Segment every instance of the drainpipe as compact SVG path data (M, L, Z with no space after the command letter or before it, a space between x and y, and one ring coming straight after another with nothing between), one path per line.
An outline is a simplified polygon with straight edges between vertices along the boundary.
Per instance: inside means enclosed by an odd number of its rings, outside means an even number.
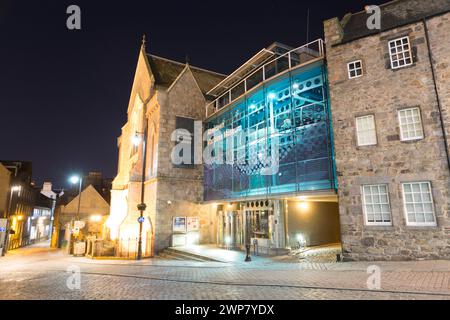
M435 72L430 43L429 39L429 35L427 25L427 23L425 17L422 21L424 26L424 29L427 45L428 54L431 70L433 81L434 89L436 97L438 107L441 126L441 128L443 135L445 146L445 150L447 158L447 164L450 172L450 159L448 147L448 142L447 135L445 129L443 115L441 102L438 91Z

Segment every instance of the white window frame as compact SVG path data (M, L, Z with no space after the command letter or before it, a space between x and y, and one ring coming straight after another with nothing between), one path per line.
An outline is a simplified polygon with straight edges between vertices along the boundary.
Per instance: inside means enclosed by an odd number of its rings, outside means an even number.
M355 117L356 139L357 137L357 146L364 146L377 145L377 137L375 120L375 116L372 114L370 115L368 115ZM371 118L373 122L373 126L374 138L375 136L374 142L365 143L361 143L360 140L360 136L359 134L364 131L370 131L366 129L364 130L362 130L358 128L358 119L362 119L363 118Z
M368 185L362 185L361 187L361 191L362 205L364 217L365 225L370 226L392 226L392 212L390 204L389 189L388 184L370 184ZM369 222L368 219L365 196L367 196L366 195L364 191L364 187L377 187L379 188L381 186L386 186L387 203L379 203L381 206L381 204L388 205L390 221L388 222L385 221L381 222Z
M397 114L399 123L400 134L400 138L402 142L403 141L420 140L424 138L424 133L422 121L421 116L420 108L416 107L412 107L414 108L406 108L398 110ZM402 118L400 113L405 112L409 110L417 110L419 119L419 122L406 123L402 123ZM414 127L414 131L417 131L416 126L420 126L421 134L420 136L409 137L407 138L404 137L404 133L402 129L402 125L413 125Z
M401 183L402 191L403 202L403 206L404 214L407 226L413 226L426 227L428 226L433 227L437 226L437 222L436 218L434 202L431 184L429 181L415 181L411 182L405 182ZM410 222L408 216L407 206L405 194L405 185L410 184L410 185L415 184L421 184L424 183L428 184L430 195L432 210L434 221L432 222ZM415 203L414 201L413 204Z
M411 47L408 35L403 37L397 38L388 42L388 46L390 61L391 69L399 69L413 64L413 60ZM395 61L393 60L394 56L402 56ZM403 60L404 64L402 66L398 63ZM409 47L406 49L402 48L406 45ZM398 62L397 63L397 66L394 66L394 62ZM398 45L397 41L400 41L400 45ZM411 60L407 63L407 59ZM394 49L394 53L391 51ZM409 59L407 56L409 53ZM406 40L406 43L403 41Z
M347 64L348 78L351 79L359 78L359 77L363 76L363 69L362 60L357 60L350 62ZM355 71L355 76L353 76L351 75L351 71ZM360 67L356 67L357 62L358 63L360 64ZM362 73L358 75L357 73L358 70Z

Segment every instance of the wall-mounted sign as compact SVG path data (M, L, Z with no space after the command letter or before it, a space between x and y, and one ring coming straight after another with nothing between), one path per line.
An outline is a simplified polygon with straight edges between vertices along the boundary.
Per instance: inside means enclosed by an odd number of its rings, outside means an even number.
M186 217L174 217L173 220L173 232L186 232Z
M194 231L198 231L199 229L199 218L197 217L187 217L187 232Z

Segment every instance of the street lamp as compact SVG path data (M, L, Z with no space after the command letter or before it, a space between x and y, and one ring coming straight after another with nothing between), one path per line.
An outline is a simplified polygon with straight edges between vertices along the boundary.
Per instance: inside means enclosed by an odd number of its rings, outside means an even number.
M77 215L77 219L79 219L80 210L82 185L82 177L78 176L79 175L75 175L71 177L70 177L69 181L73 184L75 184L79 183L79 187L78 196L79 197L78 202Z
M147 154L146 150L148 127L144 118L144 132L136 132L132 139L133 145L137 146L142 142L142 149L143 159L142 164L141 187L141 199L140 204L137 205L137 209L139 210L140 214L138 221L139 223L138 250L136 260L142 260L142 239L144 216L144 212L146 208L146 205L144 201L145 184L146 166L146 158Z
M78 202L76 219L75 220L78 221L79 219L80 211L81 199L82 185L82 181L83 181L82 177L77 175L73 175L73 176L69 178L70 183L75 184L79 183L78 198ZM73 243L74 236L73 235L74 223L74 219L72 217L72 226L71 239L71 243L69 249L69 255L72 247L73 248L74 248Z

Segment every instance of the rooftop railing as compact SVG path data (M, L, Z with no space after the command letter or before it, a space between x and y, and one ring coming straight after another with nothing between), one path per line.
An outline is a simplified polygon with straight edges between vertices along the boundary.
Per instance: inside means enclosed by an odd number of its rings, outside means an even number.
M227 89L222 93L213 101L206 106L206 117L211 116L220 110L234 102L260 84L269 80L287 71L324 57L324 44L322 39L318 39L287 52L272 59L250 73L230 88Z

